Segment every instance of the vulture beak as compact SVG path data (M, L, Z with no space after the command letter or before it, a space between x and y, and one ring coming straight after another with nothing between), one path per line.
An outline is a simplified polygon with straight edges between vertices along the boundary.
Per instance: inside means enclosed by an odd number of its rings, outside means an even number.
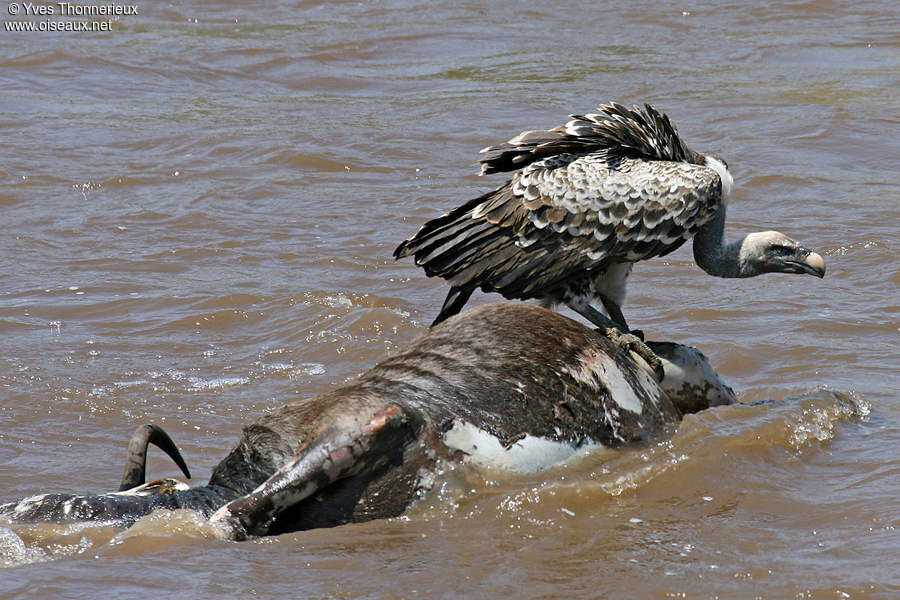
M820 278L824 277L826 270L825 262L821 255L799 245L795 251L794 255L784 261L788 268L788 272L797 273L804 273L816 276Z

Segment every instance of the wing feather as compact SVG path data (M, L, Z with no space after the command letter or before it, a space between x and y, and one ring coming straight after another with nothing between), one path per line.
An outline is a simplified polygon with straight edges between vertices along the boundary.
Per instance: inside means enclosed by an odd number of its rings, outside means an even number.
M585 115L570 115L571 120L565 124L549 130L526 131L504 143L481 150L486 155L480 161L483 174L517 170L549 156L565 153L585 154L601 150L624 151L652 160L700 162L700 155L690 150L679 136L675 127L667 115L658 111L648 104L641 108L635 105L630 109L618 103L612 102L599 107L599 112Z
M496 291L509 298L544 297L571 279L605 267L614 262L642 260L671 252L693 236L701 225L712 219L721 204L721 183L714 169L686 162L650 160L603 150L586 154L558 154L530 163L506 184L425 225L414 237L400 245L395 253L396 257L413 254L429 275L446 278L456 289Z

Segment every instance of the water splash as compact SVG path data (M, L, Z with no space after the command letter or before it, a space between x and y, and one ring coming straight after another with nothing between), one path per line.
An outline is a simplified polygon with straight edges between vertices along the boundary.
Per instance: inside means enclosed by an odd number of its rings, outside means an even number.
M816 442L825 442L834 438L836 425L840 422L866 418L871 411L871 404L864 398L854 392L841 393L822 389L822 391L807 397L800 412L786 415L786 425L788 429L788 443L792 449L798 452L807 448Z

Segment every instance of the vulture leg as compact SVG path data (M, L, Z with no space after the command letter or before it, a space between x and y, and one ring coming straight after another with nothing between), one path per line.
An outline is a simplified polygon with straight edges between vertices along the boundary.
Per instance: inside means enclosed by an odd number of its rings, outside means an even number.
M619 305L606 296L601 294L600 293L599 297L610 318L623 333L630 333L643 340L643 332L639 330L631 330L628 326L624 316Z
M620 326L608 317L588 303L576 302L570 302L566 304L573 310L587 319L602 331L619 328Z
M599 296L607 312L621 331L633 335L643 341L645 340L644 334L642 330L632 329L627 325L623 314L619 305L604 295L599 295Z
M623 331L620 325L606 316L588 303L573 303L568 306L583 316L597 326L599 331L619 347L626 351L633 351L647 363L657 376L660 382L664 376L663 366L660 359L645 343L641 338L628 332L627 325ZM616 311L620 317L622 312L616 305ZM603 303L606 304L606 298Z
M228 503L213 514L209 521L225 524L233 538L239 541L251 535L265 535L279 514L342 478L354 475L386 455L385 448L397 439L396 430L409 422L399 405L390 404L376 413L364 426L354 430L334 428L326 431L303 445L295 456L252 492Z

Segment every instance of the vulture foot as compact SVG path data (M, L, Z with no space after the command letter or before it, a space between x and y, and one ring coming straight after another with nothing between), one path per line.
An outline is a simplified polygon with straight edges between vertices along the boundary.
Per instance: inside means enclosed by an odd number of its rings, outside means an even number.
M619 319L618 321L609 318L589 304L573 302L567 305L597 326L597 331L603 334L615 344L627 352L632 351L645 361L657 377L657 381L662 381L664 374L663 364L659 357L644 343L644 333L640 330L629 330L616 304L610 303L607 308L613 311Z
M633 331L629 333L624 333L616 327L609 327L607 328L598 328L598 331L604 335L615 344L627 352L634 352L650 366L656 376L658 381L662 381L664 374L663 364L659 356L650 349L643 340L643 334L639 331L640 337Z

